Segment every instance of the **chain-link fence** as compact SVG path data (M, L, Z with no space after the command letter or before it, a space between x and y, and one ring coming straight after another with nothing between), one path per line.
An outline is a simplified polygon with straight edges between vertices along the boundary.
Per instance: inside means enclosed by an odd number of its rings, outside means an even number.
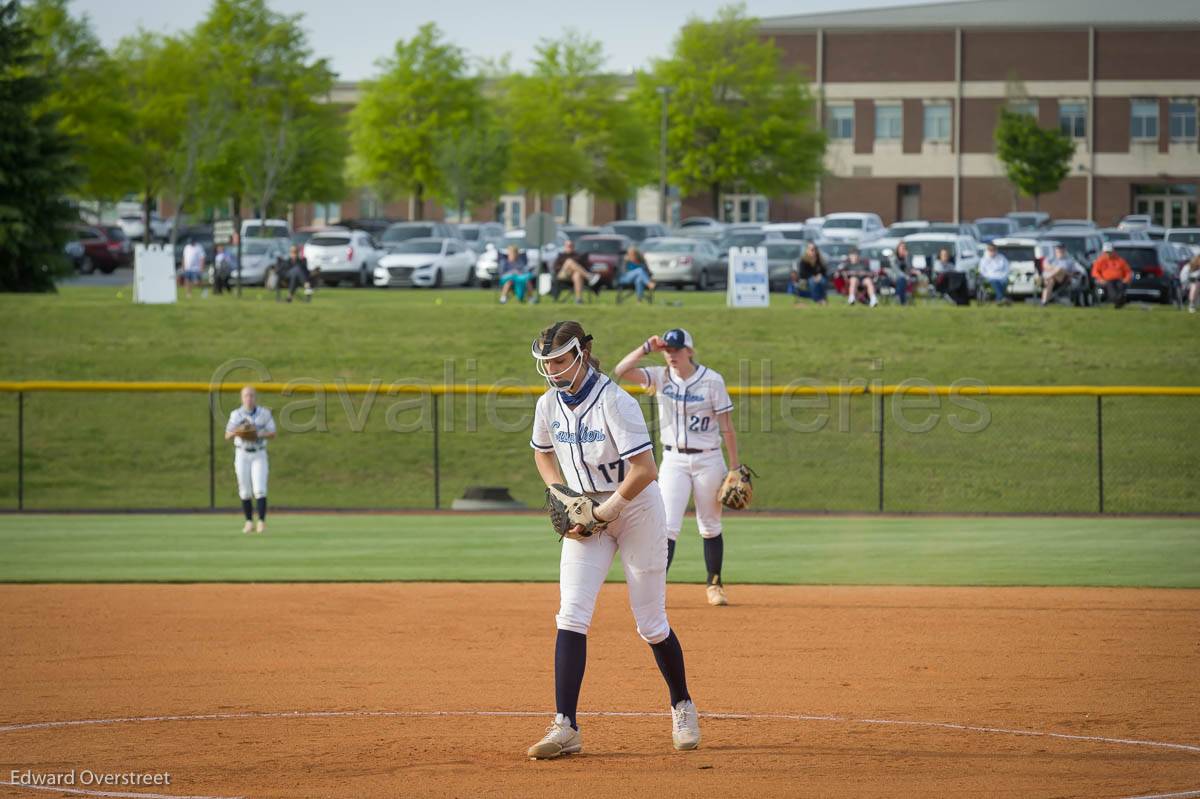
M1004 513L1200 513L1200 460L1189 434L1200 407L1200 389L1013 389L979 387L967 390L874 386L832 390L731 390L735 400L734 422L742 459L757 470L755 509L844 512ZM470 486L502 486L530 506L541 505L541 486L527 442L538 389L412 389L412 393L368 392L352 386L314 393L274 394L268 386L259 401L274 410L280 433L271 446L270 496L275 507L347 509L445 509ZM109 385L102 391L61 391L5 383L9 396L0 401L0 508L14 510L236 508L232 445L224 441L224 425L238 395L196 388L147 391ZM656 428L656 402L645 395L639 398L650 427Z

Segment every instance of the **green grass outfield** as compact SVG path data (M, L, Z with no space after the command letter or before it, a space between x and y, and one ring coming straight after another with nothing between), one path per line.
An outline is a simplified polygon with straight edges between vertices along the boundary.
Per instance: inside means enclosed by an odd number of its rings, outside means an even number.
M283 581L556 581L559 547L544 518L531 515L358 515L274 514L267 535L242 535L237 515L46 515L0 516L0 582ZM725 580L730 583L807 584L1105 586L1200 588L1200 522L1182 519L768 517L747 515L727 518ZM703 582L702 548L692 519L687 519L670 578L680 582ZM618 562L609 579L622 579Z
M694 332L700 360L725 374L730 384L927 380L941 385L968 377L990 384L1095 384L1190 385L1200 382L1200 318L1166 308L954 307L935 301L911 307L796 307L779 294L767 310L727 310L721 293L660 291L655 305L614 304L610 294L591 304L497 305L494 291L321 290L312 304L280 304L259 288L243 296L184 300L173 306L133 306L127 289L67 287L55 296L0 295L0 379L208 380L220 365L238 357L258 360L274 380L421 381L538 384L528 351L535 332L556 319L578 317L595 336L595 351L607 369L648 335L681 325ZM897 419L927 420L929 411L886 407L886 511L1091 513L1099 506L1093 397L986 399L987 426L969 434L951 428L951 413L973 422L982 416L941 401L934 424L926 432L902 432ZM27 508L195 508L209 505L207 397L198 394L36 394L25 397L25 504ZM396 398L326 397L319 409L268 394L261 401L282 417L293 402L291 418L307 432L284 432L271 447L271 499L291 507L432 508L432 437L428 410L395 408ZM738 400L735 414L744 459L759 471L756 507L870 512L878 507L878 439L869 398L789 409L776 400ZM1114 398L1105 400L1105 510L1132 513L1200 512L1200 456L1189 434L1200 408L1196 398ZM441 498L446 506L469 485L506 485L528 505L540 505L540 486L528 448L528 417L506 432L489 423L484 403L458 397L440 408ZM0 508L17 506L16 397L0 394ZM217 505L235 504L231 450L222 442L216 456ZM498 418L519 421L532 402L516 399ZM388 411L395 421L414 423L413 433L389 430ZM251 378L245 369L228 376L233 386ZM362 414L362 432L352 432L350 417ZM236 399L224 394L221 422Z

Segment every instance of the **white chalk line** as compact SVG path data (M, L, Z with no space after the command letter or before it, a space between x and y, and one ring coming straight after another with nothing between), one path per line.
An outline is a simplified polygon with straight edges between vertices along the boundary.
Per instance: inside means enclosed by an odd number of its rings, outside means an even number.
M34 790L50 792L61 794L68 794L119 799L243 799L243 797L184 796L183 795L128 792L101 791L60 786L44 786L26 785L14 782L0 780L0 786L14 787L29 790Z
M344 710L340 711L253 711L226 713L124 717L20 723L0 726L0 734L20 731L134 723L329 718L425 718L448 717L545 717L546 711L461 710L452 711ZM867 725L915 727L987 734L1045 738L1102 744L1146 747L1200 753L1200 745L1151 740L1075 734L918 720L862 718L832 715L712 712L698 713L701 718L729 720L770 721L811 721ZM96 797L132 797L140 799L241 799L241 797L218 797L109 792L26 785L0 780L0 785L39 790L50 790ZM589 711L580 713L579 717L620 717L633 718L668 717L669 711ZM1124 799L1187 799L1200 796L1200 790L1143 795Z

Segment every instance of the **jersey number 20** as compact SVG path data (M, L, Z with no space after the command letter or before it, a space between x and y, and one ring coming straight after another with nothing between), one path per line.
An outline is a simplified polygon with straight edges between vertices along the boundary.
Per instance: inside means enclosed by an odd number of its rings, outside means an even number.
M688 429L692 432L705 432L709 429L711 417L705 416L706 417L692 416L690 419L690 423Z
M607 482L622 482L625 476L625 462L620 460L606 465L602 464L597 465ZM617 475L615 479L611 476L609 470L611 470Z

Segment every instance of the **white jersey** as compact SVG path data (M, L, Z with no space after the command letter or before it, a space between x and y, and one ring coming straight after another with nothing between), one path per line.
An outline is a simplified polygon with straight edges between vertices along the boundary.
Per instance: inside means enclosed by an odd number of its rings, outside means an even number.
M676 449L707 450L720 448L721 440L717 416L732 411L733 405L722 376L717 372L698 364L696 370L686 382L670 372L668 367L642 367L649 386L653 389L658 401L661 443Z
M247 422L252 423L259 433L276 433L276 427L270 409L258 405L252 411L248 411L240 405L231 412L226 428L227 433L240 427ZM237 449L265 450L267 443L266 439L258 439L254 441L247 441L236 435L233 440Z
M530 444L535 450L555 453L568 486L578 492L594 493L615 491L626 475L628 458L653 448L641 408L637 400L604 375L599 375L593 387L576 406L568 406L558 390L549 390L538 399Z

